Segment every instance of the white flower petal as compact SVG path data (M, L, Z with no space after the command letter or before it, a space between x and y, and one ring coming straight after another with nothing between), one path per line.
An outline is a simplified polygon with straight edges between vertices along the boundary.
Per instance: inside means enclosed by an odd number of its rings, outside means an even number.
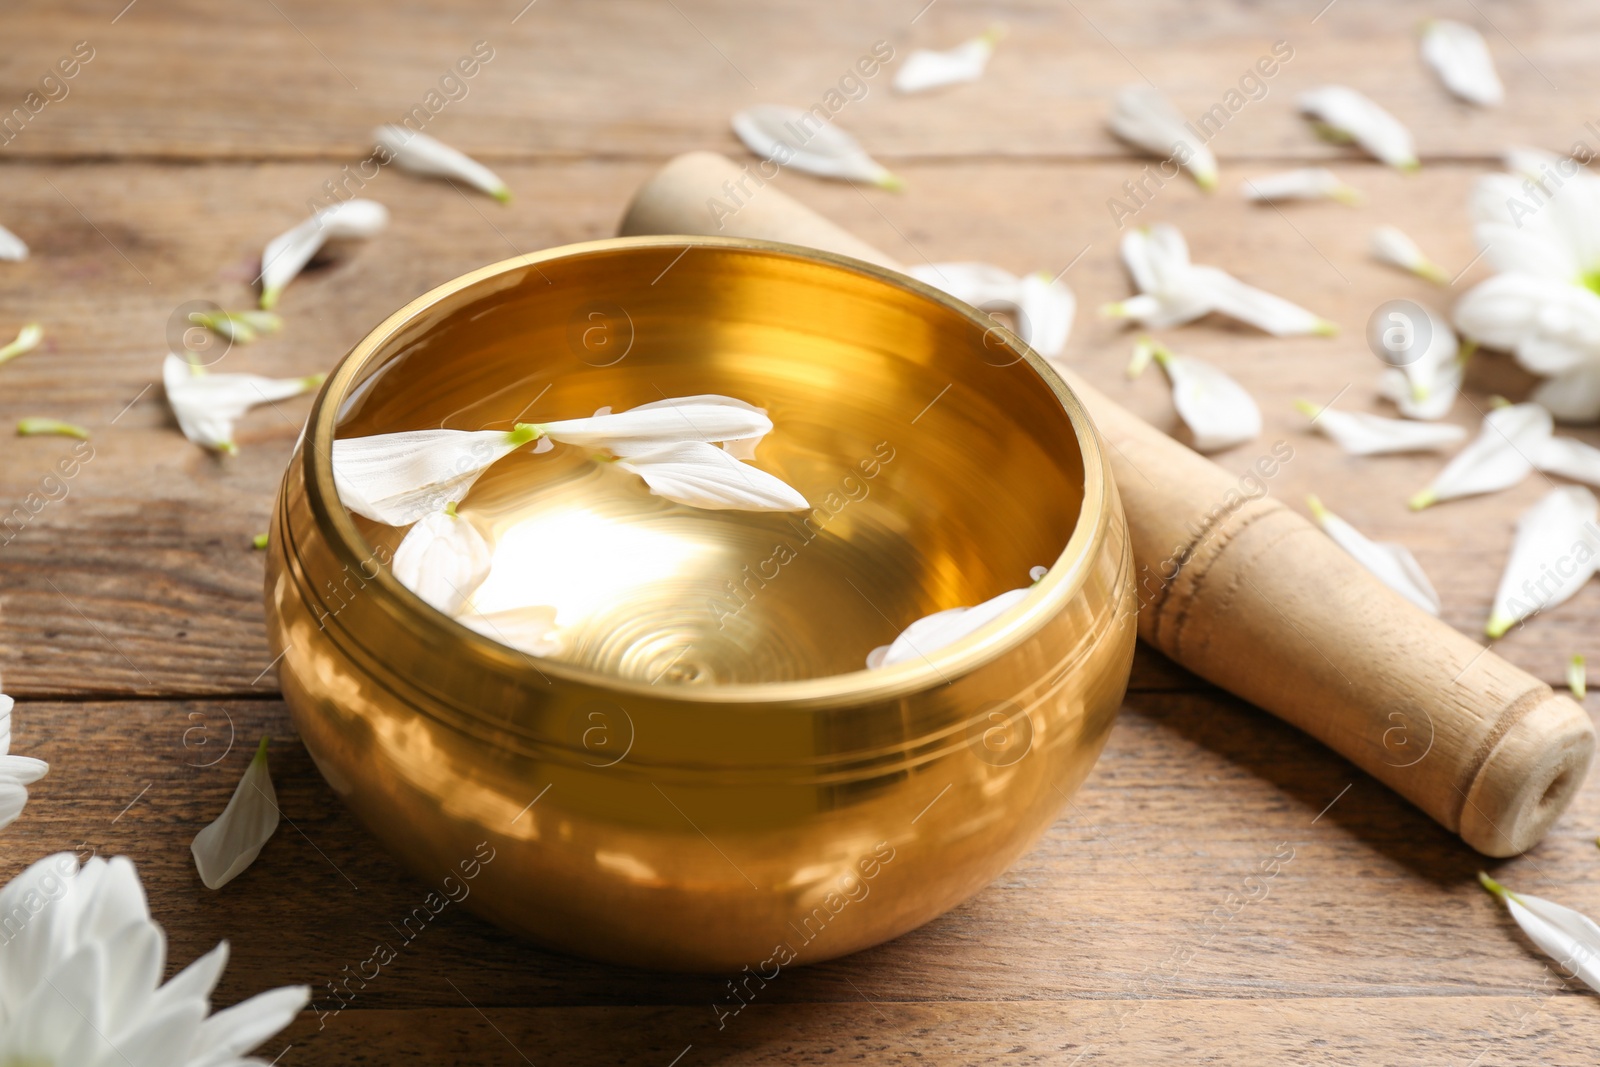
M900 189L904 183L870 157L853 137L833 124L832 118L820 104L810 111L778 105L760 105L737 113L731 118L734 132L752 153L777 163L823 177L864 181L888 189ZM825 113L820 117L815 113L819 109Z
M261 308L268 311L274 307L282 291L329 239L369 238L384 229L390 215L381 203L366 199L353 199L319 211L313 216L270 241L263 251L261 281L262 287Z
M1327 127L1352 139L1381 161L1401 169L1414 169L1419 166L1412 137L1408 130L1388 112L1364 95L1347 87L1334 85L1303 92L1298 101L1299 110L1319 121Z
M1534 470L1533 457L1540 455L1553 432L1553 421L1548 411L1536 404L1525 403L1498 408L1487 415L1478 436L1450 461L1430 485L1412 498L1411 507L1419 509L1440 501L1506 489L1518 483Z
M414 131L402 125L391 124L377 127L374 132L376 143L390 155L394 163L404 169L422 174L460 180L502 202L510 201L511 194L505 183L488 168L461 152L424 133Z
M1600 926L1583 914L1545 899L1511 891L1480 872L1479 879L1486 888L1504 901L1515 921L1540 950L1557 963L1561 972L1581 980L1592 989L1600 992Z
M1600 544L1600 527L1595 526L1600 514L1600 503L1588 489L1578 486L1566 486L1551 491L1518 518L1514 543L1497 591L1485 632L1492 638L1499 638L1517 622L1537 612L1564 602L1586 583L1594 571Z
M1055 357L1061 353L1069 336L1076 307L1075 296L1065 284L1041 272L1019 278L1000 268L984 263L957 262L915 266L907 269L912 276L984 311L1005 311L1014 317L1019 338L1045 357Z
M1120 89L1114 99L1109 121L1110 128L1120 138L1159 157L1170 158L1190 171L1199 185L1205 189L1215 188L1218 178L1217 158L1172 104L1154 86L1138 84Z
M1133 319L1154 330L1179 325L1213 312L1224 314L1279 336L1335 333L1332 324L1295 304L1245 284L1218 268L1193 264L1181 234L1171 225L1161 224L1144 231L1134 230L1125 235L1121 245L1122 257L1142 295L1101 309L1107 315Z
M1274 336L1329 335L1335 332L1333 325L1319 316L1289 301L1246 284L1217 268L1197 265L1191 269L1194 281L1214 311L1254 326Z
M642 477L652 493L672 501L703 509L720 510L802 510L810 506L804 497L782 480L751 465L739 461L723 449L699 441L683 441L655 451L625 456L617 461L618 466Z
M472 521L449 511L440 511L425 517L414 525L395 550L392 565L393 574L400 582L442 613L454 616L487 577L491 568L493 550Z
M449 502L462 500L472 485L490 465L529 441L532 434L489 430L465 431L439 429L336 439L332 447L333 476L340 500L347 508L372 520L392 526L406 526L444 508Z
M1535 466L1538 470L1600 487L1600 449L1572 438L1562 437L1551 437L1543 442L1538 451L1531 456Z
M640 405L623 412L599 414L592 417L533 424L536 429L558 442L592 448L605 448L619 455L648 452L683 441L711 442L758 440L772 430L772 423L764 410L730 397L710 394L661 400Z
M1344 520L1327 510L1315 496L1308 500L1314 518L1331 539L1386 585L1425 612L1437 616L1440 612L1440 600L1434 588L1410 551L1395 542L1373 542Z
M0 694L0 828L7 826L19 816L28 798L27 786L45 776L50 766L42 760L10 754L11 725L14 700L9 695Z
M1458 300L1453 317L1462 334L1489 348L1512 351L1527 370L1540 375L1560 375L1600 360L1600 296L1576 285L1515 273L1502 273L1480 283Z
M1219 451L1255 438L1261 433L1262 421L1258 406L1245 390L1220 370L1198 359L1178 356L1159 346L1153 354L1170 378L1174 405L1180 417L1191 431L1194 450L1204 453Z
M1324 168L1302 168L1247 180L1242 187L1242 194L1246 199L1258 201L1278 201L1300 199L1331 199L1348 204L1358 204L1362 198L1358 191L1342 182L1334 173Z
M292 986L267 991L213 1015L202 1023L189 1054L193 1058L187 1067L238 1067L238 1058L287 1026L310 999L310 987Z
M194 838L190 848L202 881L210 889L220 889L250 866L278 827L280 815L267 761L267 738L263 739L223 813Z
M911 623L890 645L877 647L866 658L867 669L882 669L906 662L917 662L973 633L999 617L1026 598L1031 588L1009 590L974 607L960 607L937 612Z
M1421 39L1421 55L1451 92L1462 99L1481 106L1496 106L1504 101L1504 90L1483 37L1474 28L1453 20L1435 19L1425 24Z
M1569 423L1592 423L1600 421L1600 362L1590 362L1579 366L1542 382L1530 396L1530 400L1548 409L1558 421Z
M4 226L0 226L0 261L11 261L18 262L28 259L29 251L28 247L23 240Z
M1374 455L1437 450L1461 442L1467 435L1464 429L1456 425L1387 418L1371 414L1343 412L1331 408L1317 409L1314 405L1299 404L1301 411L1311 417L1313 427L1334 441L1347 453L1353 455Z
M1373 230L1370 237L1369 248L1374 258L1440 284L1448 284L1451 279L1447 272L1427 258L1415 241L1397 227L1390 225L1381 225Z
M547 606L532 606L484 613L468 612L458 616L456 621L485 636L530 655L543 657L558 654L563 647L554 608Z
M236 419L257 405L295 396L318 388L323 380L321 374L295 379L273 379L251 374L225 374L209 373L170 352L163 363L163 384L169 404L185 436L195 443L224 452L237 451L233 442L233 425Z
M999 35L996 31L991 31L945 51L916 50L912 52L897 70L893 82L895 91L909 94L954 84L976 81L981 77L992 54Z
M1429 346L1423 353L1402 367L1385 369L1380 378L1378 393L1396 404L1403 415L1412 419L1435 420L1443 418L1449 413L1460 390L1465 368L1457 338L1451 324L1431 309L1422 308L1429 321Z

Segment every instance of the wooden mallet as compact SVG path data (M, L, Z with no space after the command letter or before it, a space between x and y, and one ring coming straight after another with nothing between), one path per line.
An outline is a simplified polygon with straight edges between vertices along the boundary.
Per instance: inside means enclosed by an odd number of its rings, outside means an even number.
M1389 590L1305 519L1270 497L1240 493L1240 479L1132 415L1060 365L1055 366L1087 407L1105 443L1130 525L1140 602L1139 636L1180 664L1321 740L1394 789L1481 853L1511 856L1536 844L1570 803L1585 778L1594 749L1594 729L1580 706ZM839 253L895 269L901 265L770 186L757 187L741 167L715 153L695 152L673 159L639 191L620 226L623 235L666 234L735 236L785 242ZM710 210L710 201L728 202L724 182L743 183L749 194L733 215Z

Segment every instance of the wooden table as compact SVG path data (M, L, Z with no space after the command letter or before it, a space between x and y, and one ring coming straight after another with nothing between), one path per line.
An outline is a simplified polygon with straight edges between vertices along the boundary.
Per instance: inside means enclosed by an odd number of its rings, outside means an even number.
M388 232L309 271L284 296L282 335L228 354L228 368L284 376L327 370L374 322L430 286L506 255L610 234L631 191L670 154L704 146L739 153L726 118L748 103L813 103L874 43L944 47L1002 21L1011 31L982 83L916 98L894 97L881 74L837 119L909 183L901 196L786 174L781 186L905 261L971 259L1067 274L1081 308L1065 360L1160 426L1177 429L1160 374L1122 379L1131 337L1094 310L1129 293L1106 200L1143 168L1102 126L1112 91L1147 76L1191 115L1211 107L1279 39L1295 54L1217 138L1224 188L1209 197L1176 180L1136 217L1179 224L1197 255L1338 321L1339 338L1279 340L1210 320L1164 336L1177 349L1215 361L1251 388L1266 414L1264 437L1221 458L1240 469L1279 439L1295 449L1271 490L1297 506L1310 491L1371 535L1408 543L1440 589L1449 622L1479 632L1520 511L1546 490L1544 482L1411 515L1403 501L1439 467L1437 458L1350 459L1306 430L1294 397L1380 411L1362 326L1379 301L1404 296L1442 308L1485 273L1467 228L1467 193L1507 144L1600 146L1591 108L1599 88L1600 8L1573 3L1449 2L1161 2L612 0L376 5L244 0L224 7L177 0L26 0L5 10L0 112L12 108L82 39L94 57L0 149L0 220L31 243L32 260L0 267L0 333L37 318L49 331L45 348L1 369L0 423L46 414L90 427L95 457L67 482L47 477L72 441L14 438L1 461L0 667L17 707L14 748L52 763L22 819L1 835L4 878L53 849L133 856L178 964L228 937L234 949L218 1005L285 982L317 986L316 1007L262 1051L280 1064L1146 1063L1593 1064L1600 1041L1600 1004L1547 967L1473 878L1486 865L1503 881L1600 914L1600 786L1592 782L1549 839L1522 859L1490 865L1342 758L1143 651L1119 725L1094 775L1041 843L996 883L944 918L877 950L792 973L719 1031L712 1008L722 981L619 970L540 952L450 908L340 1011L326 984L341 981L427 892L350 820L293 738L264 648L260 556L252 551L308 403L283 401L241 421L241 455L220 460L183 440L156 385L174 310L195 299L249 307L260 248L366 152L371 126L401 119L478 40L494 55L427 129L495 166L517 192L512 206L389 172L365 189L394 212ZM218 894L198 883L187 843L223 806L261 734L269 733L285 822L254 868ZM1365 89L1412 127L1427 166L1404 177L1317 142L1291 108L1298 91L1332 79ZM1414 25L1442 13L1482 26L1508 88L1506 107L1476 112L1447 98L1415 57ZM1501 652L1559 686L1570 653L1600 654L1600 586L1499 642ZM1237 195L1242 179L1312 161L1332 164L1370 203L1251 207ZM1446 291L1367 259L1368 231L1397 222L1460 280ZM1523 395L1532 381L1501 355L1478 360L1452 419L1475 428L1490 394ZM1243 887L1274 856L1281 862L1264 896Z

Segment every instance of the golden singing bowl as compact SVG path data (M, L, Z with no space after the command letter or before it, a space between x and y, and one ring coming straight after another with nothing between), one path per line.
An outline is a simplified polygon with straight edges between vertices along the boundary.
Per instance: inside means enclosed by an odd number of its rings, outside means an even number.
M795 247L731 239L650 237L577 244L484 267L415 299L360 341L325 384L279 494L265 583L269 633L296 728L331 787L423 881L506 927L567 953L651 967L736 973L828 959L890 939L939 915L986 885L1034 841L1089 772L1124 694L1135 636L1129 538L1099 440L1077 399L1045 364L989 318L931 288L868 264ZM814 510L789 514L699 510L651 496L637 477L567 445L538 456L526 448L494 465L460 505L497 544L494 570L475 598L481 610L551 604L566 636L561 654L537 659L482 636L426 605L384 566L403 532L355 518L337 500L328 456L334 438L425 428L502 428L711 392L766 407L775 425L755 462L805 493ZM912 662L868 672L864 657L920 617L1028 586L1032 566L1050 567L1023 602L972 635Z

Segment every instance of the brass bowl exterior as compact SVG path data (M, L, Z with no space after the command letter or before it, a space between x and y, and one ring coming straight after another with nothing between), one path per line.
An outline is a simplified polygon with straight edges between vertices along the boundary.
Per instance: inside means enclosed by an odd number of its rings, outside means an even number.
M551 948L603 960L668 969L762 973L854 952L919 926L981 889L1036 840L1092 768L1123 697L1135 636L1131 558L1125 522L1096 433L1076 399L1042 361L971 310L932 290L856 261L774 244L699 238L625 238L553 250L481 269L416 299L363 339L329 379L282 484L270 538L265 592L270 639L297 730L331 787L430 887ZM326 452L336 432L375 432L355 394L382 393L373 376L419 351L433 364L474 360L472 330L491 308L509 309L494 330L571 326L597 298L640 310L639 357L604 368L528 358L569 389L568 413L617 403L618 382L660 379L668 395L724 391L774 408L771 461L816 501L804 472L826 469L828 438L799 430L785 447L783 410L865 405L838 415L837 464L847 470L880 432L903 440L871 503L829 533L895 556L857 573L864 601L890 605L896 621L869 619L885 642L919 613L977 601L1010 588L984 567L1030 558L1052 566L1025 603L983 631L914 665L841 674L825 653L827 628L796 638L795 656L827 660L784 667L772 681L742 678L729 658L707 663L728 685L651 680L574 663L533 661L437 615L391 578L382 533L357 525L336 501ZM843 632L865 607L805 598L822 584L794 579L768 599L840 617ZM697 355L691 339L716 327L767 354L757 370L742 370L719 341ZM688 268L662 303L659 273L681 255ZM965 433L975 460L940 449ZM649 333L685 339L651 348ZM1011 422L983 428L1003 408Z

